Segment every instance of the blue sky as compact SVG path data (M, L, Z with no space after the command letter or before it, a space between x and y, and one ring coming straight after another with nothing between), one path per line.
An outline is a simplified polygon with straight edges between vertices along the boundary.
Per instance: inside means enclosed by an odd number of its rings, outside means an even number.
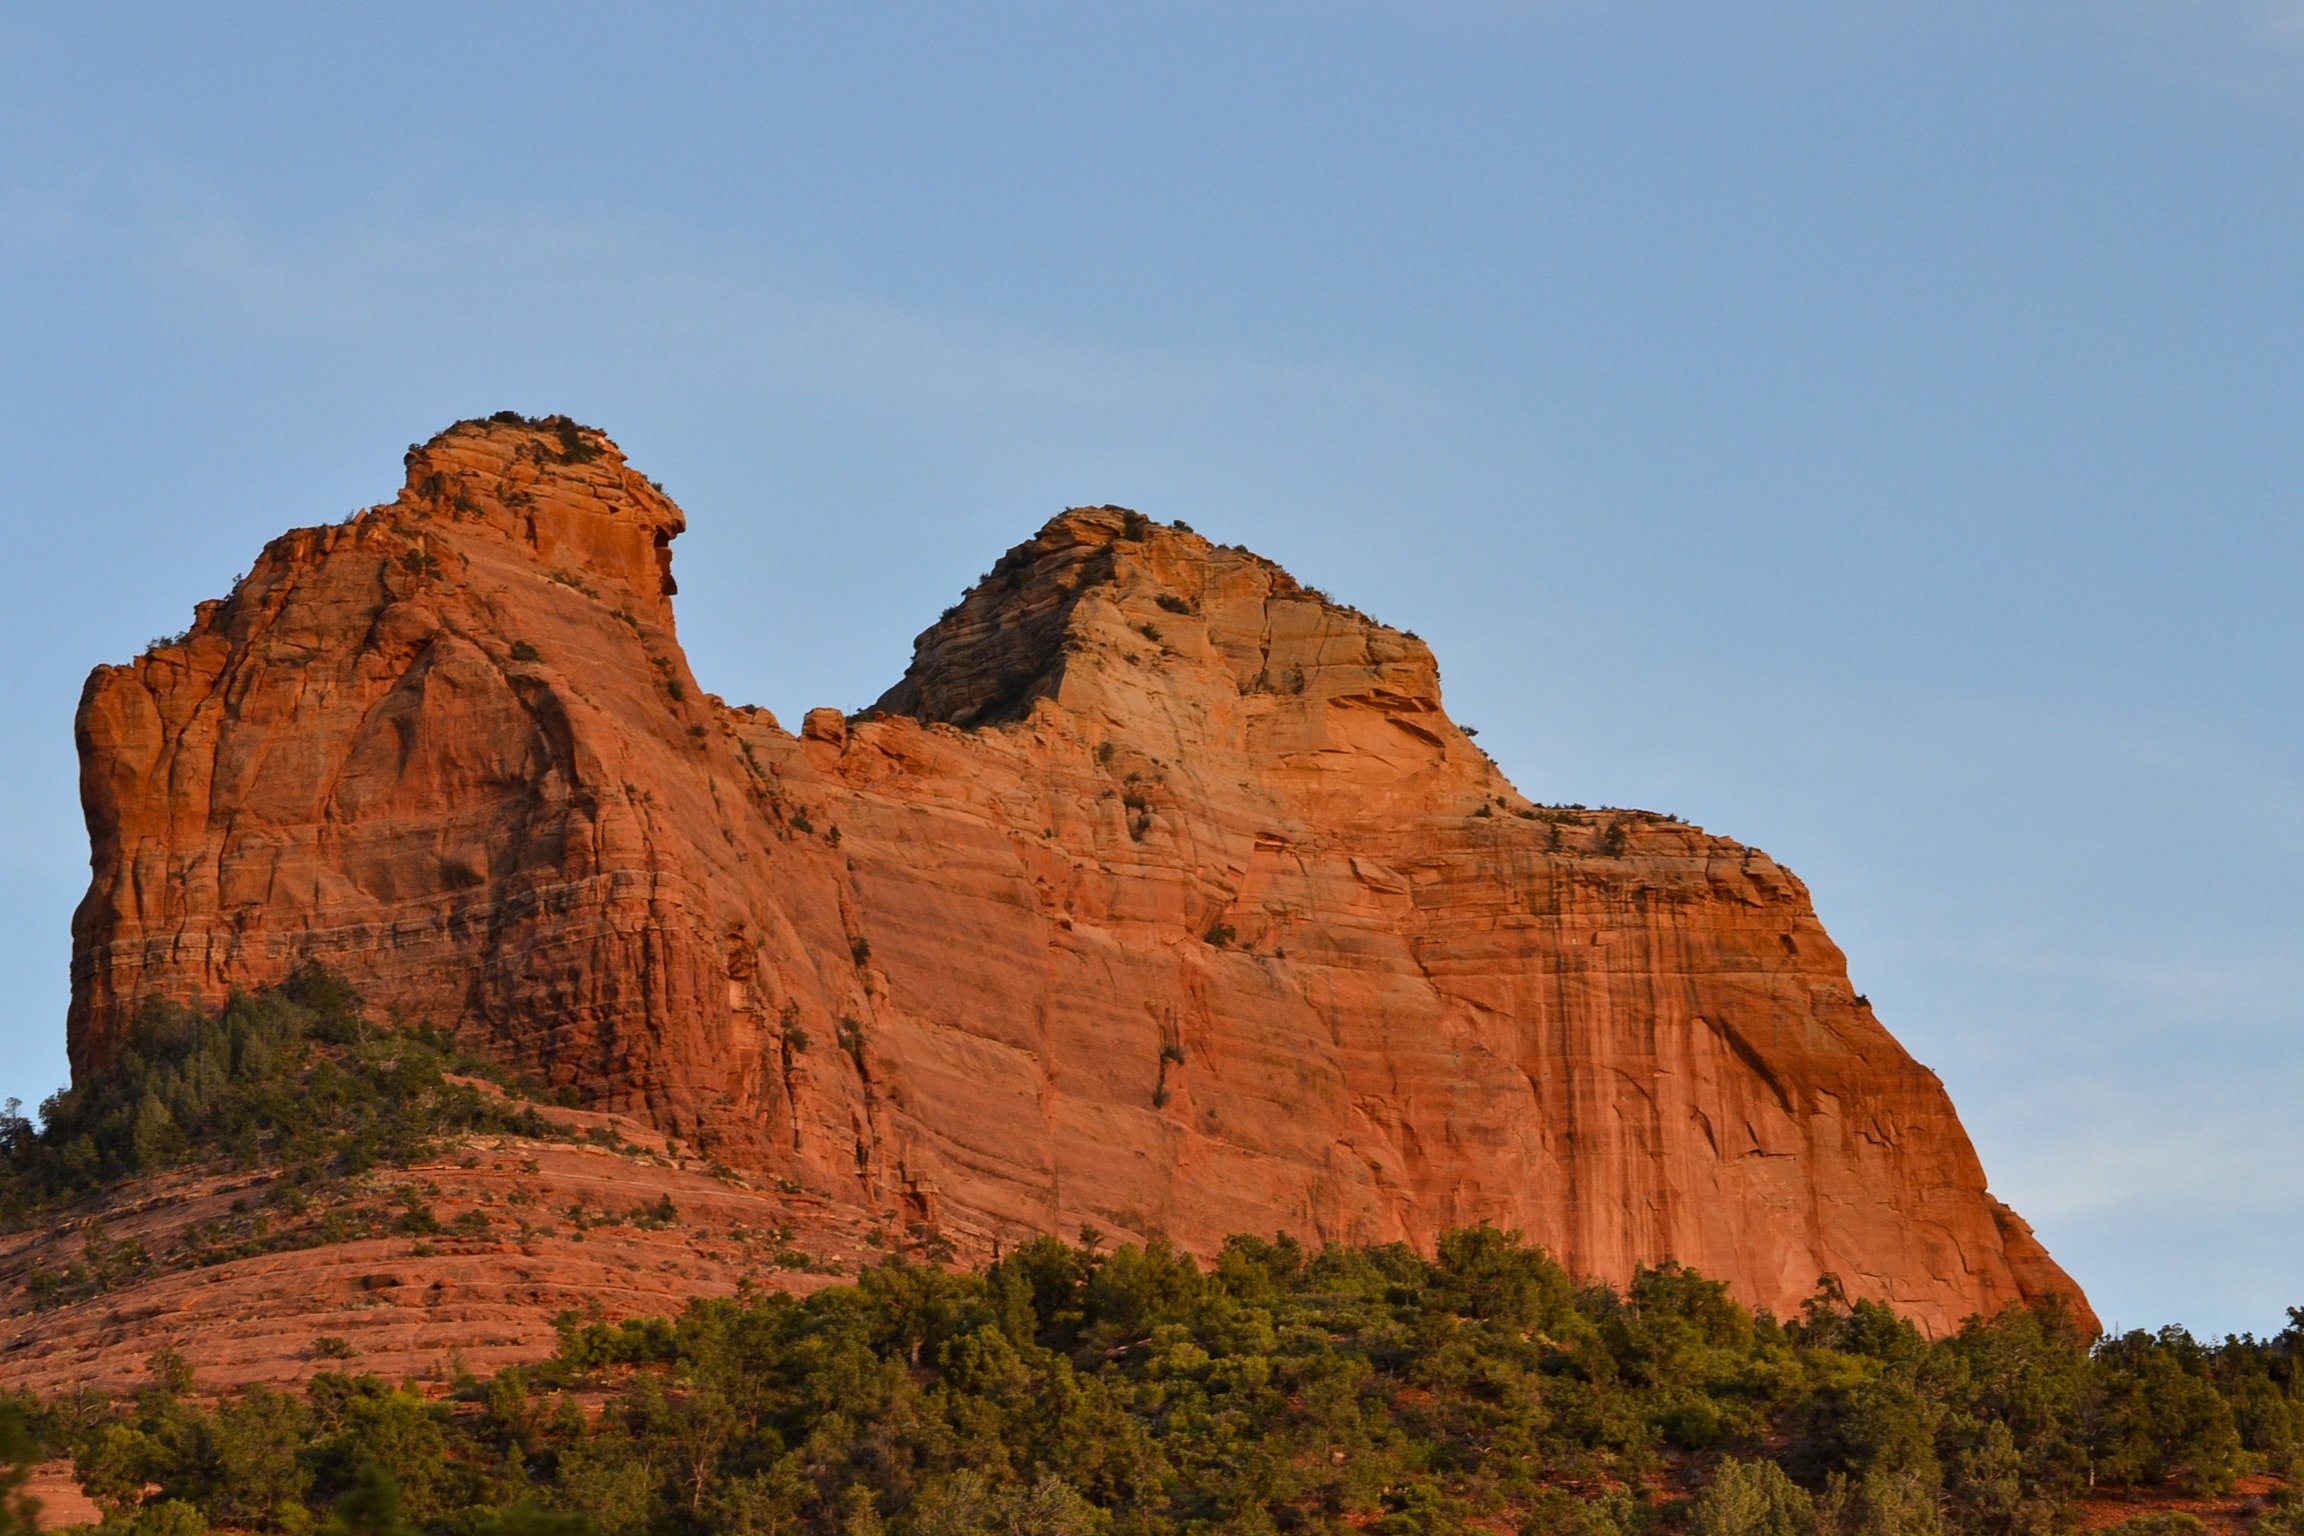
M0 12L0 507L13 576L1 676L0 1089L35 1101L61 1081L68 914L87 878L68 727L81 680L222 593L267 537L391 495L404 446L459 417L509 407L597 422L687 507L680 623L705 685L779 712L867 702L901 671L913 635L1008 545L1066 504L1117 501L1246 545L1436 645L1453 709L1533 797L1663 808L1763 847L1802 873L1882 1018L1951 1087L1998 1191L2031 1219L2112 1323L2269 1331L2304 1297L2304 831L2298 588L2304 565L2304 5L2258 0L2005 4L1234 4L538 7L11 6Z

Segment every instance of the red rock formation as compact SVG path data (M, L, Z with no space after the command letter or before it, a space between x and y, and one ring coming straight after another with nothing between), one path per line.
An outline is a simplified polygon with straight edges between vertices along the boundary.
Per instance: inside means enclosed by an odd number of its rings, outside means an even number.
M861 719L815 710L798 736L699 691L672 633L668 544L683 516L595 432L506 421L461 424L413 452L395 502L275 541L229 600L202 606L189 637L90 679L78 725L96 878L75 919L73 1067L101 1071L141 996L213 999L316 958L351 975L376 1003L434 1019L603 1109L641 1116L737 1165L941 1232L970 1255L1029 1231L1165 1234L1203 1251L1233 1230L1424 1242L1451 1224L1519 1227L1585 1274L1622 1280L1636 1263L1675 1259L1727 1279L1748 1302L1794 1308L1825 1272L1940 1329L1971 1312L2074 1287L1987 1186L1943 1089L1873 1019L1797 880L1761 852L1646 813L1555 810L1527 802L1447 717L1426 646L1303 587L1261 558L1115 508L1078 508L1049 522L921 637L907 676Z

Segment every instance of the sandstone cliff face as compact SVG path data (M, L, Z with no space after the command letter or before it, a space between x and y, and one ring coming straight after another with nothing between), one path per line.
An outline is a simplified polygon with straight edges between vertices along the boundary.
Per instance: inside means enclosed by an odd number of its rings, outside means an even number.
M1790 1310L1827 1273L1940 1329L1971 1312L2074 1287L1987 1185L1943 1089L1871 1016L1797 879L1760 852L1660 817L1533 806L1447 717L1425 645L1302 587L1268 561L1112 507L1067 511L1018 548L919 641L910 671L861 719L815 710L798 733L700 691L673 636L668 546L683 517L599 435L566 424L463 423L411 453L406 489L344 525L289 533L179 642L91 677L78 722L95 879L76 917L71 1050L76 1074L102 1070L140 997L215 998L317 959L352 976L375 1004L434 1019L605 1110L639 1116L735 1165L939 1234L970 1256L1033 1231L1163 1234L1203 1251L1234 1230L1421 1242L1457 1223L1515 1226L1597 1278L1672 1258L1729 1280L1747 1301Z

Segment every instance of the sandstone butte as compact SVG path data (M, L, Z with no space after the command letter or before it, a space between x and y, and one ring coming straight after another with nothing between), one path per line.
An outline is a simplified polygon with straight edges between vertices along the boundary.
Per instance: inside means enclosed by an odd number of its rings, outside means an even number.
M673 633L671 548L684 514L591 428L508 416L458 424L411 452L397 500L272 542L228 598L201 604L186 635L91 676L76 723L94 880L75 917L69 1050L76 1079L105 1071L141 998L213 1002L317 960L351 977L376 1007L431 1020L514 1066L818 1206L904 1227L972 1260L1035 1232L1169 1239L1204 1254L1233 1232L1420 1244L1475 1222L1518 1229L1594 1279L1673 1260L1726 1280L1745 1302L1792 1312L1825 1274L1938 1330L2017 1301L2081 1294L1987 1181L1944 1089L1878 1023L1797 879L1762 852L1653 813L1551 808L1526 800L1445 712L1426 645L1297 583L1269 560L1113 506L1069 509L1018 546L919 639L907 674L860 717L814 709L797 732L700 689Z

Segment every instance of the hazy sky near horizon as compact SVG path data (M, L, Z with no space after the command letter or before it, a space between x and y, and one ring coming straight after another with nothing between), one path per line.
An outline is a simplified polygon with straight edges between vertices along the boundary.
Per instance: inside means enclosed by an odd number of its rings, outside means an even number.
M778 713L867 703L903 670L912 637L1005 549L1066 504L1118 502L1252 548L1436 647L1453 709L1531 797L1665 809L1767 849L1801 874L1884 1022L1947 1082L1998 1193L2029 1218L2110 1323L2271 1332L2304 1297L2304 734L2299 727L2304 500L2304 6L2290 0L1989 4L1232 4L588 7L10 6L0 12L0 504L13 583L0 617L0 980L0 1090L34 1102L62 1081L69 914L87 880L69 723L82 680L223 593L268 537L393 495L404 446L457 418L508 407L596 422L685 506L679 624L705 686Z

